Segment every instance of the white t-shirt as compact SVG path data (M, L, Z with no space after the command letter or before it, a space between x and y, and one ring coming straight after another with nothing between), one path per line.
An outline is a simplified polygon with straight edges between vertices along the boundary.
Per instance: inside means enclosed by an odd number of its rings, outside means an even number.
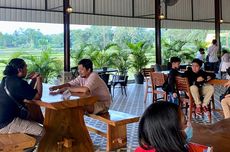
M196 55L196 58L201 59L199 60L204 61L205 55L206 54L202 54L198 51Z
M214 45L212 45L208 48L209 62L213 63L214 62L218 62L218 55L217 57L218 50L218 46Z

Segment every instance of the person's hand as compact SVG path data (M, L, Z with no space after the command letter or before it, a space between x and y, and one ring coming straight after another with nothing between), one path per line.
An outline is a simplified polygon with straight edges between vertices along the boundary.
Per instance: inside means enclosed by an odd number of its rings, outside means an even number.
M207 76L207 81L211 80L211 76Z
M42 82L43 79L41 75L39 75L36 77L36 81L41 82Z
M54 91L60 88L57 86L53 86L49 88L50 91Z
M230 94L226 94L228 95L225 95L225 99L226 98L230 97Z
M177 93L173 93L173 98L177 98Z
M26 78L33 79L34 79L38 77L39 75L40 77L40 74L36 72L32 72L26 76L28 77Z
M58 91L50 91L49 94L52 95L56 95L61 93Z
M204 78L200 76L197 78L197 82L200 82L204 81Z
M230 85L230 81L229 81L223 85L226 87L229 87Z

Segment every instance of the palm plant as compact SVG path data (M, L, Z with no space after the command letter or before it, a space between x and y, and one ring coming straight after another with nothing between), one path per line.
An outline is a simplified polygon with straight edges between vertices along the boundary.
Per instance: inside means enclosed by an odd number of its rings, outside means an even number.
M174 40L162 39L163 53L163 60L164 58L163 63L166 64L167 64L172 56L176 56L183 57L181 56L186 55L186 52L185 54L181 53L183 50L183 46L188 42L179 40Z
M32 56L23 57L27 60L28 66L28 71L30 72L34 71L39 73L41 74L43 78L43 82L47 83L48 81L49 83L50 79L56 76L61 72L63 68L62 65L63 65L62 61L55 57L52 57L52 53L51 49L47 49L43 51L41 51L41 56L36 56L30 55Z
M107 45L103 50L100 50L96 49L89 54L90 58L91 59L93 63L96 68L101 68L110 66L111 67L115 65L114 61L115 55L116 57L115 49L111 48L116 45L115 44L111 44Z
M140 42L136 43L127 43L127 45L129 48L131 52L131 57L130 59L131 67L133 67L135 71L135 73L140 73L143 68L148 64L149 60L145 54L146 54L147 50L147 46L146 42Z
M94 46L91 44L81 44L80 47L75 49L71 50L71 58L73 59L75 66L76 66L81 59L86 58L90 58L90 54L96 50L98 50L96 46Z
M127 43L128 48L129 47L131 53L130 64L132 68L133 66L135 73L135 79L137 83L143 83L143 77L141 73L141 70L148 64L149 60L146 55L146 54L148 50L149 45L145 42L140 42L136 43Z

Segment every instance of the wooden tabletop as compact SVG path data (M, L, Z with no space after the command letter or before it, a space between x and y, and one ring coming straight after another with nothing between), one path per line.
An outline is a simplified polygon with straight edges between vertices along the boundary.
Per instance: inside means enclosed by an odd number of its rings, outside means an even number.
M94 104L97 100L97 97L90 97L90 96L83 93L76 93L72 94L72 96L68 99L63 99L63 98L62 94L53 95L49 94L49 87L52 85L47 84L43 84L43 92L42 99L40 100L33 100L33 102L40 106L41 106L52 109L63 109L80 106L85 106Z
M210 84L215 85L223 85L229 81L230 80L218 79L213 79L207 82Z
M203 125L195 123L192 124L194 133L193 134L192 142L209 146L211 146L214 148L214 152L229 152L230 150L230 119L225 119L211 125Z

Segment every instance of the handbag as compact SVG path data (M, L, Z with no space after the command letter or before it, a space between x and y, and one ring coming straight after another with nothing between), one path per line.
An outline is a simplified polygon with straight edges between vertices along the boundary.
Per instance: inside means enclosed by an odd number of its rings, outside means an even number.
M28 109L24 106L22 104L18 103L18 101L12 96L7 87L6 80L7 82L7 77L5 80L5 84L4 89L6 93L12 100L13 101L15 102L19 109L19 118L26 119L28 119L29 115L29 113Z

